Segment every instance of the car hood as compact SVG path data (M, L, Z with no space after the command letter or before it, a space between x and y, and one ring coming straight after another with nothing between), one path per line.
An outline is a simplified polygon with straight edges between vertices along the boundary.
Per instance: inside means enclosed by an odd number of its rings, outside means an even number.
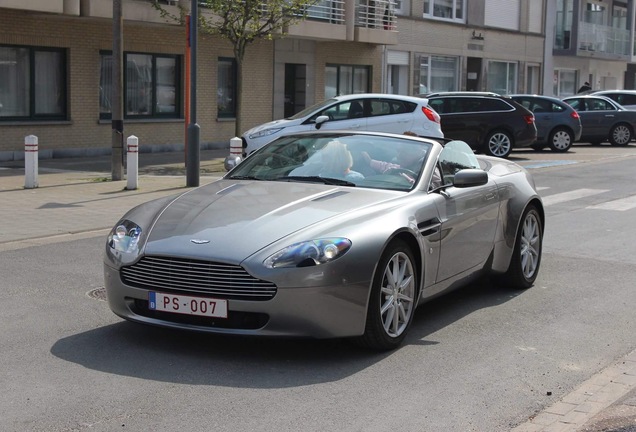
M145 250L147 255L169 255L204 258L210 260L219 259L237 264L257 251L288 235L343 213L403 195L403 193L370 189L326 186L322 184L220 180L187 193L172 202L160 213L148 235Z

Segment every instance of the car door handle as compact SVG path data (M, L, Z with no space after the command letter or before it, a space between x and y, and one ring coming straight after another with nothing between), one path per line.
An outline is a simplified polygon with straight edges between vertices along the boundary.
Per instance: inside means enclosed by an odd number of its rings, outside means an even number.
M612 114L606 114L605 117L609 118L613 118L616 117Z

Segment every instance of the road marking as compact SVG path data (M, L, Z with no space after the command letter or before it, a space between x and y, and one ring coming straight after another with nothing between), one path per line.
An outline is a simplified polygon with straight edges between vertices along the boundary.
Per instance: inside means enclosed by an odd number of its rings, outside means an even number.
M609 190L587 189L584 188L562 193L560 193L543 197L543 202L544 206L546 206L582 198L606 192Z
M621 211L625 211L630 210L636 207L636 195L603 203L591 206L586 207L586 209L604 210Z
M526 163L519 163L525 168L540 168L554 166L559 166L564 165L575 164L579 161L571 160L538 160Z

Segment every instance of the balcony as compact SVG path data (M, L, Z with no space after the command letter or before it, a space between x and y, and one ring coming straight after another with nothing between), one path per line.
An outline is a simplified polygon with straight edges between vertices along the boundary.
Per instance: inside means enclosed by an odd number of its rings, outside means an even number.
M394 13L395 5L395 0L320 0L307 10L307 19L292 26L287 31L287 35L315 40L340 41L352 41L376 44L397 45L396 17Z
M615 57L618 56L627 58L630 54L630 31L628 30L614 28L609 26L579 22L578 47L578 55L584 55L589 54L590 56L598 54Z

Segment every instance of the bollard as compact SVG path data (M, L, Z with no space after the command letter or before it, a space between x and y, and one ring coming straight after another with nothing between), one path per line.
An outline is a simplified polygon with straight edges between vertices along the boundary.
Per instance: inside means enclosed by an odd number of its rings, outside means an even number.
M25 188L38 188L38 137L34 135L25 136Z
M136 190L138 187L138 137L132 135L127 138L127 185L126 190Z
M240 137L235 137L230 140L230 154L225 158L224 163L224 168L228 171L232 169L242 161L242 156L243 152L242 141Z

